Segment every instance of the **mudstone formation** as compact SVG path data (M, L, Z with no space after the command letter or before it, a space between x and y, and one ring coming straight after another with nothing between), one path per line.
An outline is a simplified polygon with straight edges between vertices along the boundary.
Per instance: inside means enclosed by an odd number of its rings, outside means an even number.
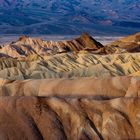
M140 33L135 34L121 39L105 46L94 39L86 33L77 38L72 40L56 41L47 41L37 38L33 38L26 36L22 36L16 41L0 46L0 126L0 140L113 140L129 140L140 139L140 67Z

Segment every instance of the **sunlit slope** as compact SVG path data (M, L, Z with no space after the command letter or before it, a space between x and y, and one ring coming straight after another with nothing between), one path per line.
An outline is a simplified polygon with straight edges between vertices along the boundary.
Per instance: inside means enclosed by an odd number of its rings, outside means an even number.
M97 55L89 53L80 53L78 54L60 54L53 56L48 56L40 58L41 57L36 56L28 58L25 60L9 58L1 58L0 61L0 77L2 78L15 79L38 79L53 78L72 77L91 77L89 76L98 77L118 76L131 75L139 75L140 67L139 62L140 64L140 55L139 53L131 54L133 53L128 53L109 55Z
M119 77L99 78L79 78L69 79L65 78L57 79L44 79L16 80L12 80L0 79L0 96L38 96L49 97L53 96L64 97L70 97L74 98L83 97L87 97L96 99L101 100L107 99L111 99L123 97L140 97L140 88L139 90L140 82L140 78L138 77L131 77L123 76L121 77L117 76Z

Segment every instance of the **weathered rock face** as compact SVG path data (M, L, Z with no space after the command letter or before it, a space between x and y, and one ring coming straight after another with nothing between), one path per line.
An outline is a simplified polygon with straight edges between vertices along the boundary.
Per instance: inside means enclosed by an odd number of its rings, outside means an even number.
M122 48L127 50L127 52L140 52L140 32L138 33L137 33L133 35L131 35L127 37L125 37L121 39L111 43L111 44L108 45L108 47L117 47Z
M0 139L3 140L20 140L27 140L25 139L34 140L95 140L103 140L114 139L118 140L127 139L140 139L140 132L138 131L140 128L139 120L140 112L140 100L137 98L121 98L110 100L101 101L85 98L58 98L24 97L1 97L0 100Z

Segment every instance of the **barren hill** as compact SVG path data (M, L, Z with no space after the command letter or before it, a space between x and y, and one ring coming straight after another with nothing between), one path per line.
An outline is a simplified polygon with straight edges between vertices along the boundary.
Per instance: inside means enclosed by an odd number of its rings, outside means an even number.
M85 33L86 34L84 34L78 38L72 40L56 41L45 41L41 39L37 38L31 38L27 36L23 36L19 38L20 39L7 45L5 45L1 46L0 53L2 53L11 57L24 57L28 56L32 54L42 55L62 53L73 52L78 52L84 50L96 51L97 50L104 47L103 45L92 38L92 37Z
M125 37L119 40L115 41L108 45L110 47L117 47L125 49L129 52L140 52L140 32L138 33L137 33L133 35L131 35L127 37Z

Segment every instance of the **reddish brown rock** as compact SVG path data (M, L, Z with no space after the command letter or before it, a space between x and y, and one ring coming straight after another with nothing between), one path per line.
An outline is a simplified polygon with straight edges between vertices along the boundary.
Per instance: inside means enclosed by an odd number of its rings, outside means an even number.
M0 97L0 139L3 140L20 140L49 140L94 140L104 140L113 139L117 140L128 139L140 139L140 132L138 131L140 128L140 100L135 98L122 98L111 100L102 101L85 98L62 98L64 99L56 98L52 98L30 97Z
M113 42L107 46L110 47L117 47L122 48L126 50L128 51L126 52L132 52L130 53L136 52L140 52L140 32L136 33L136 34L125 37Z
M27 80L15 80L17 81L11 80L2 80L1 78L0 86L1 84L0 95L3 96L43 96L48 97L52 96L69 97L90 97L96 99L109 99L121 97L140 97L140 78L138 77L127 77L123 76L125 77L120 77L100 78L88 78L68 79L57 79Z

